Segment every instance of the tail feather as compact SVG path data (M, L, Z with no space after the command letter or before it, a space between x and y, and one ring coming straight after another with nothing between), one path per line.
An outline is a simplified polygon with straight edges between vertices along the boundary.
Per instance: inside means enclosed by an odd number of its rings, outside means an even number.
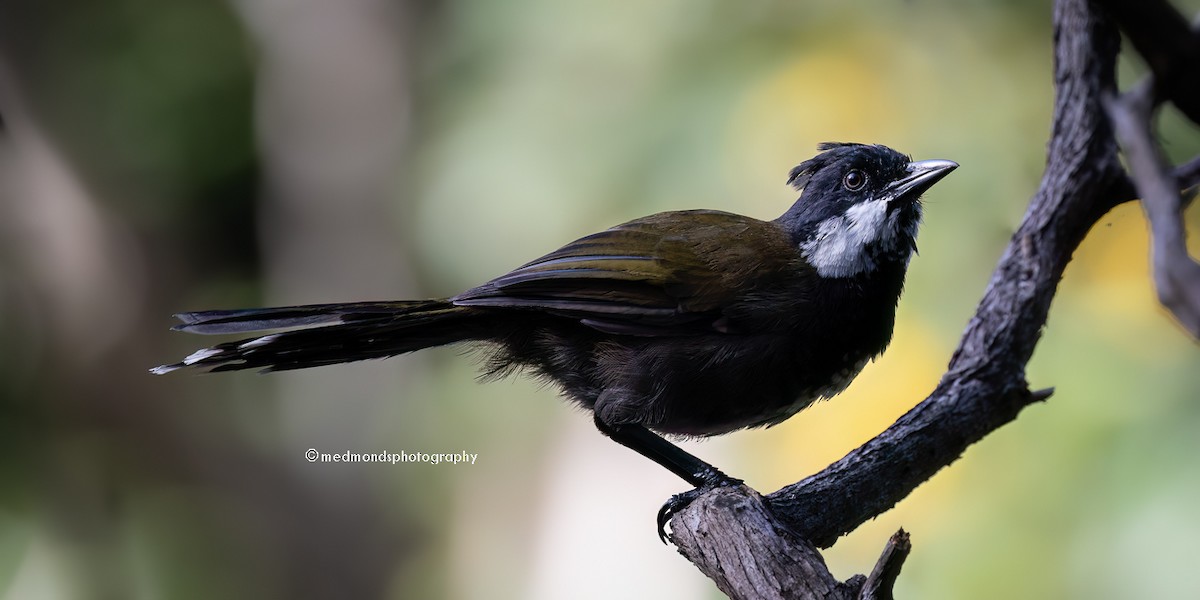
M266 308L189 312L173 315L182 322L171 329L178 331L207 335L251 332L264 330L319 326L374 319L399 317L410 314L423 312L446 303L431 300L427 301L373 302L310 305Z
M455 306L444 300L425 301L331 304L255 309L194 312L176 315L182 322L175 330L204 334L241 333L280 329L288 330L219 344L193 353L179 362L152 368L151 372L159 375L185 368L219 371L258 369L263 372L297 369L392 356L425 348L467 340L478 334L475 328L463 326L481 313L476 309Z

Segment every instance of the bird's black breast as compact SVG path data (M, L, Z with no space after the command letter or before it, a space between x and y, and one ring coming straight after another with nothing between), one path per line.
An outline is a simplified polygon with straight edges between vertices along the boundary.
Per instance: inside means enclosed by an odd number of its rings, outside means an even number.
M714 435L746 427L769 426L782 421L816 400L831 397L844 389L868 361L882 353L890 341L894 326L895 309L903 282L903 269L888 273L878 272L869 277L824 280L810 289L811 299L796 307L796 313L784 329L734 336L711 336L697 342L696 361L689 365L681 364L650 377L662 389L653 402L661 404L654 413L662 415L661 422L650 426L662 432L689 435ZM672 348L665 346L660 351L670 353ZM703 360L703 368L695 368Z
M664 433L692 436L716 435L743 428L770 425L780 422L817 399L830 397L843 389L867 361L880 354L891 339L895 309L903 281L903 267L854 278L813 280L803 278L772 283L727 308L733 316L729 334L714 330L677 336L626 336L606 334L569 319L542 320L512 329L521 332L508 338L506 361L533 367L540 375L554 381L573 399L602 413L609 422L637 423Z

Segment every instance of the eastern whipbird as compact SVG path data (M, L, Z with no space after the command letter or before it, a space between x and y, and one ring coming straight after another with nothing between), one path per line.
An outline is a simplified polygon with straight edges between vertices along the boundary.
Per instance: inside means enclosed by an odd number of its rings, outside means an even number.
M659 529L704 488L740 483L659 436L699 437L780 423L816 400L837 395L891 340L896 310L921 217L920 195L959 165L947 160L915 161L882 145L825 143L821 153L791 170L788 182L803 193L782 216L770 222L716 210L666 212L640 218L582 238L473 289L445 299L349 303L180 313L176 330L202 334L229 334L283 330L202 348L179 362L150 369L158 375L181 369L281 371L387 357L445 344L483 343L487 376L523 369L558 386L566 397L590 410L599 431L661 465L697 488L671 498L659 513Z

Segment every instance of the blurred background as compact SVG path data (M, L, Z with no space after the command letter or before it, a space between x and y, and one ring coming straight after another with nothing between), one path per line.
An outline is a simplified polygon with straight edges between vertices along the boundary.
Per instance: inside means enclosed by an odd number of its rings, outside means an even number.
M932 190L893 345L846 393L774 427L685 445L765 493L817 471L880 431L932 390L1041 174L1052 101L1050 2L621 0L608 2L321 0L4 0L0 16L0 599L161 598L718 598L716 587L654 535L654 512L684 485L666 471L596 434L588 418L525 378L478 386L472 358L451 347L396 359L275 375L151 376L145 371L213 341L166 331L178 310L452 295L596 229L661 210L709 207L773 219L795 199L785 175L825 140L882 142L920 158L952 158L963 167ZM916 546L899 581L898 597L946 599L1200 597L1200 384L1197 349L1157 306L1149 275L1146 227L1136 204L1108 214L1084 243L1066 275L1027 378L1058 392L982 442L892 510L843 539L825 554L838 577L869 571L888 536L903 525ZM475 465L308 463L306 449L328 452L472 452ZM1175 160L1200 153L1198 129L1167 110L1160 129ZM1130 85L1144 69L1126 57L1121 80ZM1200 0L1175 3L1194 16ZM1194 243L1200 210L1188 213Z

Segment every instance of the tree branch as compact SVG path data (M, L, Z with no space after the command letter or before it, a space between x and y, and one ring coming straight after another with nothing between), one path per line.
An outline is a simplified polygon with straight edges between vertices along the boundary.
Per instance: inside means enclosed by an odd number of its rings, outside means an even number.
M743 486L739 488L720 488L699 498L673 519L672 539L681 553L688 557L728 595L735 600L754 598L766 600L843 598L848 599L855 596L830 574L821 556L811 544L801 538L780 532L758 495L752 490Z
M1152 235L1152 260L1155 282L1160 303L1169 310L1194 339L1200 340L1200 265L1189 256L1186 245L1186 232L1183 222L1184 203L1175 178L1151 132L1154 103L1152 82L1148 81L1142 86L1119 97L1110 97L1106 104L1117 135L1125 151Z
M743 486L737 488L718 488L698 499L676 517L672 538L681 553L688 557L727 594L733 599L778 600L892 600L892 588L911 547L907 533L902 530L893 535L869 577L857 576L844 583L838 582L830 573L821 555L808 541L780 529L754 490Z
M1000 260L985 293L935 391L884 432L819 473L762 498L743 488L720 489L707 494L672 519L672 537L683 554L733 597L807 598L823 590L832 598L863 580L860 575L838 589L817 555L801 539L821 548L895 505L936 472L956 460L967 447L1013 419L1024 407L1048 397L1052 391L1029 392L1023 373L1041 333L1059 280L1077 245L1127 184L1100 98L1113 92L1119 39L1115 27L1084 0L1058 0L1054 13L1056 102L1045 174L1022 222ZM741 526L713 526L716 516L707 512L717 496L726 512L746 521ZM806 582L803 592L771 596L787 573ZM772 575L765 579L750 576L731 578L728 574L749 564ZM872 597L886 598L891 591L880 585Z
M1195 187L1200 186L1200 156L1197 156L1171 170L1171 177L1183 194L1181 207L1185 209L1189 206L1194 198ZM1110 191L1106 200L1109 209L1126 202L1138 199L1139 194L1133 180L1128 177L1123 177L1120 181L1116 182Z
M909 534L902 529L891 537L873 571L866 579L859 596L859 600L893 600L892 590L901 570L902 565L911 550L911 543Z
M1170 100L1194 122L1200 123L1200 50L1200 36L1179 12L1165 0L1096 0L1124 32L1136 50L1145 60L1154 75L1155 96Z
M1194 122L1200 124L1200 46L1200 36L1172 6L1162 0L1144 0L1134 3L1127 0L1098 0L1126 34L1150 67L1153 74L1135 89L1119 97L1107 97L1106 107L1132 171L1131 186L1142 199L1142 206L1152 233L1152 261L1157 292L1161 304L1169 310L1194 339L1200 340L1200 265L1188 255L1182 211L1192 199L1181 196L1179 189L1197 185L1193 180L1200 169L1200 156L1172 172L1158 143L1154 140L1152 120L1159 100L1167 98Z

